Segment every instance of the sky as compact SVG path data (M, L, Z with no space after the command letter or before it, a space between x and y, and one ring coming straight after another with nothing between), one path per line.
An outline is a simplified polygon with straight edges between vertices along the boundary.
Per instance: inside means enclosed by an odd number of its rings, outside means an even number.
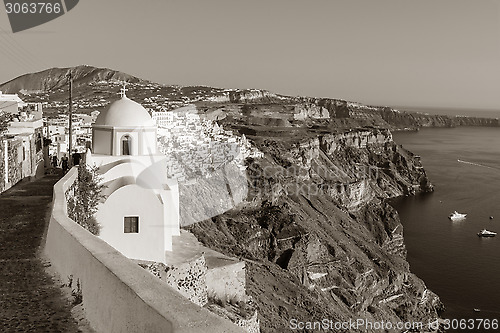
M339 98L374 105L487 109L500 110L500 1L492 0L471 1L453 0L344 0L255 0L251 1L233 0L81 0L75 8L59 18L29 30L12 34L6 12L0 11L0 83L21 75L54 67L66 67L84 64L115 69L158 83L185 85L203 85L226 88L257 88L288 95Z

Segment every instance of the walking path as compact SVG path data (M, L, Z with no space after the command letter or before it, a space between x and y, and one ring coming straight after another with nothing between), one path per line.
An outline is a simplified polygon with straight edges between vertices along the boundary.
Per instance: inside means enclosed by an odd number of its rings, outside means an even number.
M0 332L79 332L78 325L71 315L71 307L67 299L62 295L61 284L57 284L45 270L46 264L39 258L38 253L45 229L52 199L53 186L59 179L61 175L48 175L43 178L32 182L22 182L0 195Z

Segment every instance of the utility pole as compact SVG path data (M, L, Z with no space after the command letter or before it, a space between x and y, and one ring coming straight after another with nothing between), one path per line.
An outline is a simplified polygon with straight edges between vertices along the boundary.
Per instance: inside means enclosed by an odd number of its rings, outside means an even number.
M68 74L69 84L69 133L68 160L68 165L71 166L72 160L71 156L72 148L72 74L71 69Z

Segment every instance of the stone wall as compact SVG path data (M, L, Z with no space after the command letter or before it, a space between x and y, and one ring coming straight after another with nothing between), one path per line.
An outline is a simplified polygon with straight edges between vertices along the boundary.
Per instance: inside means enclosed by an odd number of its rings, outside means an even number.
M3 138L0 142L0 154L1 158L0 167L1 165L0 173L2 176L0 180L0 193L7 190L18 182L23 178L22 153L22 139L16 138Z
M0 193L4 192L26 177L40 176L40 166L43 170L43 153L41 147L37 152L37 144L35 138L35 134L30 134L28 135L23 135L7 138L8 137L0 138Z
M7 141L7 153L8 177L7 186L13 186L23 178L22 175L22 139L12 139Z
M233 322L240 327L247 333L260 333L260 322L258 318L258 311L254 309L251 313L251 315L246 314L249 310L245 310L243 314L241 307L239 304L234 305L229 303L220 305L218 304L212 304L208 305L208 308L219 316L227 319Z
M253 315L250 318L246 319L241 319L236 322L237 325L243 328L246 332L251 333L260 333L260 323L258 319L258 313L256 310Z
M154 263L147 266L145 268L177 291L192 302L200 306L204 306L208 302L207 291L207 285L206 281L207 273L207 268L204 257L202 254L200 257L192 261L176 266L169 266L162 263Z
M227 298L234 298L240 301L246 299L245 272L245 262L240 261L230 265L216 266L210 268L207 273L206 278L207 289L209 294L220 299Z
M211 298L225 301L230 300L238 302L245 301L248 297L246 293L245 270L245 262L236 260L232 261L228 264L226 260L223 264L217 263L220 259L213 255L212 251L208 249L208 257L204 254L193 260L176 266L159 263L155 263L147 264L143 262L138 264L144 268L176 290L182 295L197 305L203 306L207 304L209 294ZM207 261L211 264L207 267Z
M245 263L233 257L229 257L200 244L192 234L185 230L181 230L180 236L174 237L173 250L167 254L166 264L155 262L135 260L135 262L195 304L203 306L218 315L244 328L246 332L259 332L260 326L255 305L252 298L246 295L246 280Z

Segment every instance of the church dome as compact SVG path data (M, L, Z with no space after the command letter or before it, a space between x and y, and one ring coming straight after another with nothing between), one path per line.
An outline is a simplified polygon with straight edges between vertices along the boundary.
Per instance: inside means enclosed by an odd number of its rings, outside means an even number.
M112 103L108 109L100 113L97 118L94 125L98 126L121 127L148 127L155 126L155 124L148 112L143 106L136 102L131 100L125 96L118 100Z

